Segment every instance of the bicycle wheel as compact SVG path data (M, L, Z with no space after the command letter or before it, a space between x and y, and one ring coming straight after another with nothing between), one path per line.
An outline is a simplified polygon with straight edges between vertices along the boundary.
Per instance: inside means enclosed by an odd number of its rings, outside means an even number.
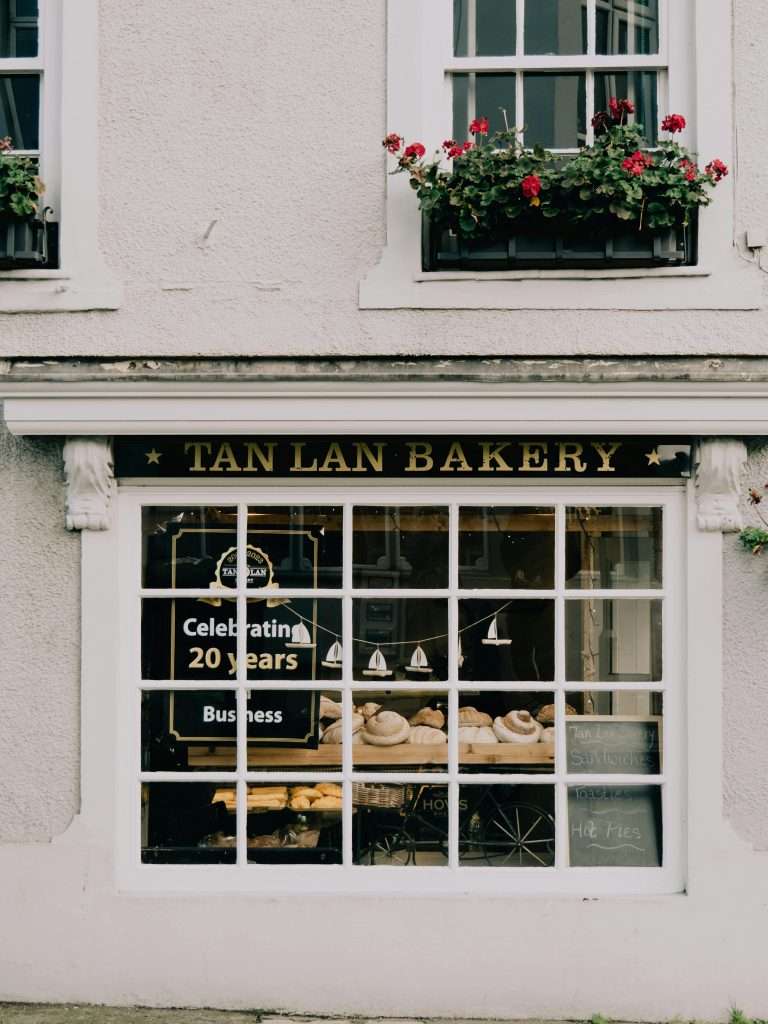
M481 834L478 838L477 846L488 864L494 866L550 866L554 863L555 841L555 819L546 809L536 805L511 801L501 801L491 794L484 814Z

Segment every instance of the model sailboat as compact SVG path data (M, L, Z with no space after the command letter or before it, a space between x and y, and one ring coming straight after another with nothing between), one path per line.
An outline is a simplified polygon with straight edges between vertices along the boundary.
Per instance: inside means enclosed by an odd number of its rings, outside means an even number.
M367 676L386 677L392 675L392 672L388 669L386 661L378 646L370 658L368 665L368 669L363 670L363 675Z
M343 653L341 644L338 637L328 650L324 658L321 662L322 666L330 669L341 670L342 666Z
M409 664L405 666L406 672L420 674L431 674L432 670L427 658L426 654L420 644L416 646Z
M486 637L482 639L482 645L502 646L511 645L512 640L508 638L500 638L498 634L498 627L497 616L493 615Z
M300 621L291 628L291 640L284 646L294 649L310 649L316 646L312 641L311 635L303 621Z

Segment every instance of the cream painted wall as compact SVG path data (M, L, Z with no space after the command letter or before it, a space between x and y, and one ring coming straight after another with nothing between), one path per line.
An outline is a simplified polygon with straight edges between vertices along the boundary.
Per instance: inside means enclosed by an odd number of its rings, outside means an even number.
M385 0L256 0L223 6L216 0L140 0L131 4L101 0L101 241L109 263L126 286L124 307L116 312L2 318L0 355L44 355L487 353L523 354L767 353L767 313L483 312L359 311L356 304L357 284L378 261L384 241L384 160L380 142L386 128L385 109ZM757 4L735 0L738 225L768 226L765 111L768 100L768 34Z

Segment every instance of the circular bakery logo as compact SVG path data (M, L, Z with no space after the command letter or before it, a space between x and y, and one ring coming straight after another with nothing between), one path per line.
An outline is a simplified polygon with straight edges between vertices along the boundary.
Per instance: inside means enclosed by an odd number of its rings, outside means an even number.
M250 544L246 548L247 584L248 588L264 588L273 586L274 575L273 566L267 554L262 549ZM215 583L222 587L235 588L237 584L237 547L231 547L223 553L217 564L215 576Z

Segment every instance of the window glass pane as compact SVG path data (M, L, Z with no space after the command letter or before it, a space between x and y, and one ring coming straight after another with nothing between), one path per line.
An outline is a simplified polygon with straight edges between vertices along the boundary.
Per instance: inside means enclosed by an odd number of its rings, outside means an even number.
M596 682L628 681L633 682L659 681L662 677L662 602L658 600L612 600L591 599L567 601L565 618L566 636L566 668L568 680Z
M464 867L549 867L555 863L555 791L552 785L477 785L460 785L459 796L459 862Z
M453 114L453 135L458 141L473 140L468 131L469 123L476 117L487 117L489 122L489 137L495 133L506 129L503 111L507 112L507 120L511 130L515 122L516 85L515 74L453 74L454 93Z
M237 624L236 601L216 599L203 600L187 599L143 599L142 604L142 644L141 657L143 678L152 680L173 679L201 682L224 681L234 682L236 677Z
M292 864L340 864L342 860L342 785L335 783L310 783L279 786L251 785L247 791L247 828L248 862L285 865Z
M40 83L38 75L29 75L0 75L0 137L10 136L14 149L21 150L39 150L39 105Z
M327 679L338 680L340 676L343 641L342 630L342 605L340 600L318 599L272 599L248 600L247 678L253 681L279 680L292 681Z
M303 771L307 770L340 771L342 763L342 736L341 732L342 694L337 691L322 691L290 690L274 691L255 689L249 692L248 709L254 713L248 724L248 768L255 771ZM304 804L301 800L293 809L301 809Z
M158 783L143 784L141 792L141 832L142 862L156 864L232 864L236 862L235 822L234 805L228 806L224 791L215 783Z
M215 588L236 586L237 511L234 507L199 507L187 508L143 507L142 512L142 586L149 588Z
M658 126L657 73L653 71L632 71L628 72L595 72L595 110L607 110L610 97L627 98L633 102L636 113L628 118L631 123L643 124L645 137L649 144L654 145L658 137Z
M475 600L459 601L459 679L465 681L549 681L554 679L554 600Z
M354 847L354 860L356 864L383 866L420 866L443 867L448 864L448 830L449 810L448 787L432 785L376 785L355 783L353 787L353 800L355 824Z
M586 98L584 73L567 74L531 73L524 76L525 103L525 143L530 146L535 144L554 149L573 149L585 144L586 136L585 108Z
M620 690L611 692L599 691L570 693L566 695L567 704L578 713L566 716L565 727L566 733L567 771L578 774L660 774L662 770L662 718L663 696L658 693Z
M554 694L545 692L522 692L506 693L490 691L473 693L466 691L460 694L458 736L460 770L465 773L486 772L546 773L554 771Z
M515 0L474 0L474 4L469 0L454 0L454 55L459 56L488 56L513 55L516 50L516 7ZM470 14L473 7L477 10L473 25L470 22Z
M0 58L36 57L38 52L38 7L37 0L0 0Z
M662 823L661 790L659 786L622 787L595 785L571 787L568 791L570 865L575 866L617 866L660 867L662 863Z
M525 11L525 53L532 55L544 54L553 55L564 55L585 54L587 50L587 25L586 4L579 0L526 0Z
M448 758L448 699L446 693L423 691L415 692L366 691L355 694L355 714L353 720L353 766L360 771L446 771Z
M566 509L566 585L573 589L653 588L662 586L662 510L658 508L577 507Z
M659 31L658 0L597 0L596 33L596 53L613 55L638 54L644 55L657 53L659 46Z
M248 511L249 574L247 586L255 588L306 587L336 588L342 586L342 509L291 506L278 508L250 507Z
M448 508L416 507L386 507L358 508L354 510L353 560L353 586L363 588L439 588L448 586Z
M459 529L459 586L466 589L495 588L528 589L545 589L554 587L554 539L555 521L554 508L465 507L460 510Z
M405 599L373 598L355 600L353 604L354 656L354 678L364 682L385 684L387 680L422 682L447 679L448 665L448 601L441 599Z

